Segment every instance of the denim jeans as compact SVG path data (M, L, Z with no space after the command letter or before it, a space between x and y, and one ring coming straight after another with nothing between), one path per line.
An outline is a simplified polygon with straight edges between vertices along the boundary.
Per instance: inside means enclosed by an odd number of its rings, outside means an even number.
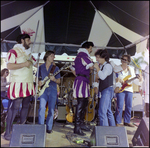
M44 124L45 118L45 114L46 106L45 108L47 101L48 103L48 113L46 121L46 124L47 130L52 130L53 120L54 111L57 98L57 87L51 86L49 86L49 87L45 89L44 93L40 96L40 104L38 114L38 123L40 124Z
M6 91L1 91L1 99L5 99L8 100L8 101L7 112L8 110L12 100L7 97L6 95Z
M114 94L113 89L113 87L109 87L105 89L101 92L101 97L99 101L99 111L98 109L99 116L99 120L100 122L99 121L100 126L115 126L115 122L113 114L111 110L111 101L113 97L113 92Z
M133 93L128 91L124 91L120 93L118 93L116 94L117 100L117 105L115 115L116 120L116 124L120 124L122 121L122 114L124 102L125 102L125 106L124 117L124 123L130 123L131 114L132 104Z

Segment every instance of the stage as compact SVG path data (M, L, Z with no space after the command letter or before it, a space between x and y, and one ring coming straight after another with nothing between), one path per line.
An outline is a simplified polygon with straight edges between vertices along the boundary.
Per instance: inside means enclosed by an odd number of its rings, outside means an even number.
M91 131L87 132L84 132L87 134L84 136L80 136L73 133L74 123L70 123L64 120L63 121L57 120L56 120L54 124L52 133L50 134L46 133L45 147L86 147L84 146L88 147L88 142L89 140L90 142L90 137L94 127L95 127L95 122L90 122L89 126L91 127ZM129 127L121 125L123 126L121 127L125 127L127 135L127 139L129 147L133 147L132 140L133 137L142 119L143 118L137 117L133 117L135 118L131 119L131 123L135 125L135 127ZM3 132L1 135L1 147L9 147L9 145L10 141L5 140L3 136L4 134ZM31 122L27 124L32 124ZM87 142L82 142L83 140Z

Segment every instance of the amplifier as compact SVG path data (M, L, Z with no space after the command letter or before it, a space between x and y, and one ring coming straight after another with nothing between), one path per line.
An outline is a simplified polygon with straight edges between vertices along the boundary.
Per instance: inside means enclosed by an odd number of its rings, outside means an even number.
M34 116L34 103L36 102L32 101L34 102L30 102L28 112L27 121L32 122L33 122ZM38 113L40 102L41 101L37 100L36 105L36 111L35 122L38 122Z
M66 109L66 105L58 105L58 115L57 120L66 120L66 116L67 114Z

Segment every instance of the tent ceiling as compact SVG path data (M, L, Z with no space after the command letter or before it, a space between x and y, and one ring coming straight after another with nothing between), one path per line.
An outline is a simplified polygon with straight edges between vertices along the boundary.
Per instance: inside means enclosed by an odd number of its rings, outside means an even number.
M104 47L102 48L110 47L124 47L140 39L149 35L149 1L1 1L1 38L5 40L14 41L19 33L24 29L28 29L29 28L35 31L39 19L40 21L36 42L49 43L55 43L59 45L45 45L37 45L35 52L41 52L47 50L55 50L56 54L61 54L65 52L70 55L73 53L74 56L77 52L78 48L83 41L88 40L93 41L96 47ZM134 55L135 51L139 48L144 49L147 43L147 40L141 43L143 44L133 46L129 49L127 49L127 53ZM10 50L11 46L13 46L3 41L1 47L2 51L6 51ZM120 53L123 54L126 50L120 50L120 51L116 49L116 51L109 49L111 55ZM71 47L72 44L79 46L77 47ZM33 41L35 36L34 34L31 39ZM67 44L64 47L63 44Z

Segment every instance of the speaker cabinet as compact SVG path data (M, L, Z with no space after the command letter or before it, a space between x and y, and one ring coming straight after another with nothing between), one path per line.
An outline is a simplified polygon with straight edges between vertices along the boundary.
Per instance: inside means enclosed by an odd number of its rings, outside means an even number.
M45 147L46 131L46 125L44 124L45 125L33 124L32 125L26 124L14 124L13 126L11 139L10 142L10 147Z
M34 104L35 102L34 101L29 104L29 108L28 112L27 121L32 122L33 122L34 116ZM36 105L36 111L35 122L38 122L38 113L40 102L41 101L37 100Z
M133 146L149 146L149 118L147 117L143 117L134 135L132 140Z
M67 115L66 109L66 105L58 105L58 116L57 120L66 120L66 113Z
M95 146L112 147L129 147L127 136L127 133L125 127L121 127L109 126L95 126L92 133L90 137L90 140L91 146Z

